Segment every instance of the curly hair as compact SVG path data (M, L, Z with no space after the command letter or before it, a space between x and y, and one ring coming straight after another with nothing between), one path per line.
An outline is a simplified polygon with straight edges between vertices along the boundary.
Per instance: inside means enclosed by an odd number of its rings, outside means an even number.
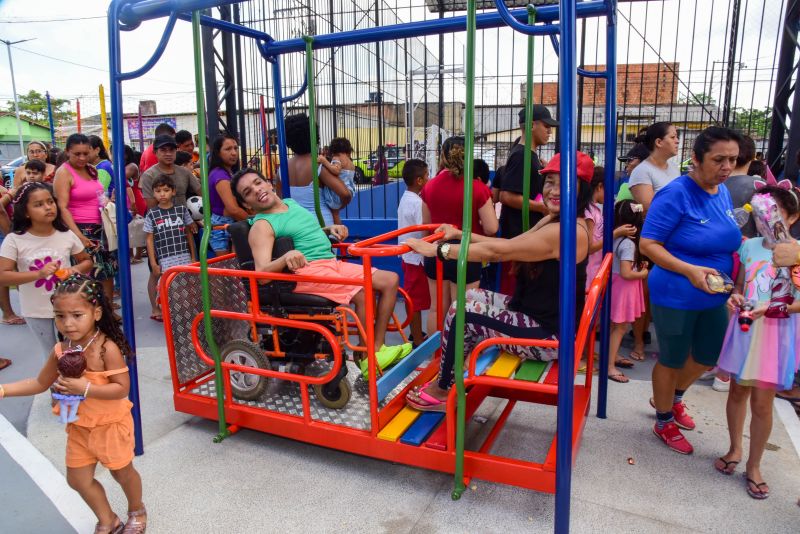
M339 154L343 153L349 155L353 153L353 149L351 143L347 138L341 137L336 137L331 140L328 147L330 154Z
M285 120L286 140L287 146L293 151L295 155L302 155L309 154L311 149L309 117L305 114L288 115Z
M448 138L442 145L442 161L444 168L450 171L453 175L461 177L464 173L465 155L464 145L465 141L462 136Z
M101 347L101 357L105 356L105 344L109 339L118 346L123 356L131 356L133 352L122 331L119 324L115 319L111 305L105 296L101 284L88 276L80 274L73 274L58 284L50 298L51 303L61 296L75 294L79 294L91 305L100 307L102 312L96 326L106 337Z

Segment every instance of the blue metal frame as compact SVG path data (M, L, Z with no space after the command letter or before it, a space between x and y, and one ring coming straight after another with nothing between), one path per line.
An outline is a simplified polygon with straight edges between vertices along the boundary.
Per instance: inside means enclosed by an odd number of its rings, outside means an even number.
M574 376L575 340L576 243L577 183L576 157L577 143L576 115L577 95L576 23L576 0L560 0L561 26L561 40L559 50L559 125L558 132L561 150L560 171L560 280L559 297L560 303L559 338L564 341L559 344L559 359L556 454L556 488L554 529L556 533L569 533L572 464L573 460L572 444L574 391Z
M50 91L46 91L46 97L48 113L49 129L50 129L51 141L52 146L55 147L56 145L55 131L54 124L54 120L52 108L51 99L49 92Z
M509 10L498 1L498 13L483 13L477 16L477 29L496 28L507 24L516 30L529 35L553 35L552 41L559 54L559 86L561 165L561 283L559 294L562 304L559 325L562 339L575 339L575 285L577 185L576 164L577 134L576 130L577 76L606 79L606 126L605 153L606 161L604 211L604 254L611 251L612 237L614 161L616 150L616 0L596 0L590 1L560 0L559 5L537 7L537 20L545 23L538 26L527 26L527 9ZM175 19L190 20L189 12L237 2L231 0L112 0L108 12L109 52L111 87L112 139L123 139L122 81L143 75L157 62L166 47ZM574 380L574 343L562 343L560 349L555 516L555 532L569 532L572 459L572 439ZM299 91L287 97L282 96L280 58L282 54L305 51L304 39L275 41L268 34L206 16L200 16L202 25L256 39L260 44L261 53L272 65L276 121L280 158L280 169L284 195L289 195L283 105L302 95L307 85L307 79ZM318 49L464 31L467 18L462 16L401 24L315 36L313 49ZM165 16L171 17L152 58L140 69L127 73L121 73L120 31L133 29L143 21ZM578 70L576 59L576 19L607 16L606 72ZM127 225L120 225L119 232L120 277L124 331L135 353L135 347ZM610 289L606 292L601 319L601 342L598 417L606 417ZM143 454L135 354L128 359L131 375L131 392L136 434L136 454ZM113 177L118 190L125 190L124 166L116 164ZM123 144L116 141L113 145L114 161L124 161ZM117 204L117 220L126 221L124 204Z
M603 212L604 225L603 234L603 255L611 253L613 245L613 223L615 167L617 143L617 60L616 39L617 35L616 16L617 0L609 0L609 10L607 16L606 77L605 142L605 166ZM608 279L601 316L600 331L601 336L598 387L597 414L598 418L606 418L608 384L608 370L610 334L611 279Z

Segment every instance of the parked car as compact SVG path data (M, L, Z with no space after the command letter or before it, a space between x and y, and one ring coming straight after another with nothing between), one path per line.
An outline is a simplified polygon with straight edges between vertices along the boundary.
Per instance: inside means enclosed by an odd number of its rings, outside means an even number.
M5 164L0 167L0 173L2 176L2 182L4 186L9 190L13 184L13 176L16 168L24 164L27 158L25 156L21 156Z
M406 156L406 148L393 145L387 145L384 151L384 158L386 162L387 172L389 178L398 180L402 178L402 172L405 164ZM354 181L359 184L367 184L372 182L376 174L378 167L378 151L372 151L368 159L358 159L354 161L355 168L355 174Z

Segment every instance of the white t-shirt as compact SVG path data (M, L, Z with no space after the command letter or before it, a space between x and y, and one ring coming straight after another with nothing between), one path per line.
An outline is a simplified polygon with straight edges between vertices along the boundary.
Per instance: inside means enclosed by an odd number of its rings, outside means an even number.
M399 202L397 213L398 219L398 228L419 225L423 223L422 218L422 206L423 202L419 195L409 191L405 191ZM413 252L408 252L401 256L403 262L414 265L423 265L423 257L419 253ZM402 244L409 238L420 238L424 237L423 232L413 232L402 235L398 239L398 243Z
M666 170L657 167L647 160L640 163L632 172L628 184L630 189L637 185L651 185L656 193L665 186L681 175L680 168L671 160L667 161L668 167Z
M6 236L0 248L0 256L16 262L18 272L39 271L45 264L54 261L60 261L61 266L70 267L70 257L84 251L84 246L75 234L70 231L63 232L55 230L50 236L40 237L27 233L20 235L12 233ZM21 308L23 317L38 318L54 318L50 297L58 281L58 277L54 275L44 279L40 279L19 286Z

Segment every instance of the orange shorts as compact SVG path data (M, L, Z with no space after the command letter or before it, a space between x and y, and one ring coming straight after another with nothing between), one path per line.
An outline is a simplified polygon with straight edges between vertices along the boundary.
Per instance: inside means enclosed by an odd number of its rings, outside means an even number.
M362 265L340 261L336 259L314 260L294 273L299 275L338 278L344 278L361 281L364 279L364 269ZM326 298L339 304L349 304L351 300L364 287L357 285L331 284L303 282L298 282L294 292L316 295ZM373 274L377 269L373 268Z
M83 427L72 424L67 425L66 467L77 468L95 464L99 462L110 470L118 470L128 465L134 459L134 436L132 415L128 414L125 418L117 422L90 428Z

